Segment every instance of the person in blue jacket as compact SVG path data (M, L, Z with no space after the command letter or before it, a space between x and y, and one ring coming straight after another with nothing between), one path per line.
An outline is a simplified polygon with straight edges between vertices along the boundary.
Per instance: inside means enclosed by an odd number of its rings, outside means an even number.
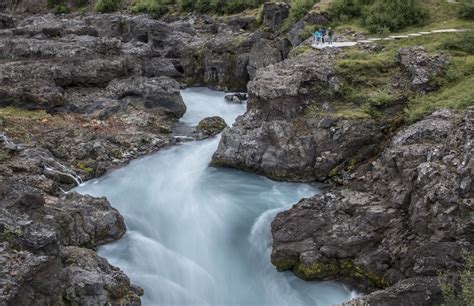
M317 45L320 45L322 41L322 34L319 30L315 32L314 35L315 40Z

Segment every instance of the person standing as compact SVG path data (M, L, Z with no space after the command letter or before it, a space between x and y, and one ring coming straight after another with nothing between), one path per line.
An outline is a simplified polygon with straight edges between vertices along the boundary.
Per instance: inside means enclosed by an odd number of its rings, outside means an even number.
M334 36L334 30L331 28L329 28L328 31L328 42L331 46L333 44Z
M318 46L321 44L321 31L319 30L315 32L314 35L317 47Z
M322 40L322 44L326 43L325 42L326 33L326 29L324 27L320 29Z

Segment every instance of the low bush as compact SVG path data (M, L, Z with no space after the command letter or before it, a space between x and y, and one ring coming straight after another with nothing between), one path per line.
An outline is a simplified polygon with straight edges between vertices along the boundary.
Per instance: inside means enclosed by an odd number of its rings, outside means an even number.
M458 14L460 18L470 20L474 20L474 0L462 0L459 6Z
M380 33L397 31L409 26L421 24L426 21L429 15L428 10L422 6L420 0L337 0L332 3L329 9L331 16L337 20L345 22L350 19L359 18L364 26L370 31L376 33Z
M237 13L249 9L257 8L265 2L265 0L136 0L130 9L134 12L143 12L151 14L158 17L172 11L175 12L192 12L207 13L228 14Z
M98 0L95 7L96 11L103 13L112 12L118 10L120 5L120 0Z
M293 20L297 21L305 16L312 8L315 4L319 2L319 0L293 0L291 6L290 12L290 16Z
M369 31L376 33L382 33L388 31L392 32L397 31L409 26L422 24L428 19L428 11L416 0L378 0L364 12L363 24L367 27Z
M470 31L461 34L455 35L454 35L448 39L441 45L441 49L459 51L472 55L474 55L474 32Z

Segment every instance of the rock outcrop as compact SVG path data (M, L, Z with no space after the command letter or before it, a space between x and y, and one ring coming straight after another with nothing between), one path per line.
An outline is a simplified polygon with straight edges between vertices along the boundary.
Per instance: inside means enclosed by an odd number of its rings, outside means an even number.
M436 279L440 273L460 271L464 266L463 252L473 252L473 237L474 223L472 219L474 190L472 182L474 175L474 108L462 114L445 111L437 111L425 119L401 130L390 141L377 159L360 167L345 183L345 187L333 187L312 198L303 200L288 211L280 213L272 224L273 243L272 262L280 270L292 269L296 274L305 279L339 279L363 290L385 289L352 301L346 305L397 305L440 304L444 301Z
M415 47L413 48L406 48L400 49L397 55L397 61L402 68L402 72L407 80L408 78L410 89L420 92L427 92L436 89L436 84L433 84L432 77L439 75L443 72L445 67L449 63L449 59L447 55L439 54L435 56L430 56L426 50L422 47Z
M220 117L216 116L212 117L204 118L204 119L200 121L196 128L196 132L197 138L202 139L212 137L222 132L227 126L227 125L224 119Z
M253 171L280 180L308 181L316 179L322 180L329 176L332 170L343 164L350 164L361 160L375 152L382 138L382 134L376 122L370 119L351 119L325 114L323 108L332 101L324 95L328 92L338 92L340 84L332 63L335 57L334 51L321 52L317 57L310 55L304 55L295 59L287 60L257 71L257 75L254 81L250 82L248 88L250 97L247 112L237 120L233 127L224 132L218 149L213 157L212 164L220 166L233 167ZM308 114L308 107L315 102L320 106L320 114Z
M274 32L279 30L284 21L289 15L290 10L290 6L286 3L282 2L275 2L277 3L270 2L266 2L263 7L263 25L269 29Z
M113 267L104 259L97 256L94 251L85 248L94 248L105 243L118 239L126 232L123 218L104 198L98 199L71 193L59 198L48 195L41 189L17 180L18 176L14 172L12 180L2 175L0 182L3 191L0 201L0 244L2 268L0 270L1 287L0 294L0 303L13 305L50 304L65 305L120 303L134 305L140 305L141 289L130 284L128 277L117 268ZM49 179L40 176L36 177L45 184L52 183ZM39 169L29 169L33 172Z

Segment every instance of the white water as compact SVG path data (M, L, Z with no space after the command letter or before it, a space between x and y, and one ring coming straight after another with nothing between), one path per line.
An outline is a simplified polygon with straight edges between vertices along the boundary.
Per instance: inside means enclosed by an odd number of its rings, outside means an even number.
M207 141L189 143L168 149L136 161L101 178L82 185L77 191L98 196L106 196L125 218L129 230L124 238L117 242L100 248L100 254L127 273L133 282L144 288L143 305L150 305L330 305L348 300L352 297L351 293L340 285L333 283L304 282L289 272L279 274L270 263L271 241L270 224L276 214L304 197L314 194L317 190L315 186L275 182L262 177L234 170L212 168L208 166L212 155L218 144L218 137ZM196 125L202 118L213 115L220 115L230 125L237 116L245 111L245 106L226 104L223 93L202 89L188 89L181 92L189 110L182 120L185 124Z

